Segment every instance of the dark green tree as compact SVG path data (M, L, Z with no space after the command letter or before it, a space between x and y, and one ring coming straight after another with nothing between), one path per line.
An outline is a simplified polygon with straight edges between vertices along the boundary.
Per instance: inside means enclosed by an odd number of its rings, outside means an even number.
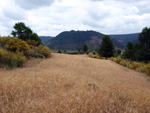
M88 49L87 45L85 44L84 44L82 49L84 53L87 53Z
M139 61L143 61L147 62L150 61L150 28L145 27L139 35L139 44L138 42L134 44L132 42L128 42L127 47L123 55L124 57L125 58L134 60Z
M41 44L41 40L37 34L36 33L32 33L30 37L30 39L34 40L40 44Z
M81 54L81 49L79 47L78 52L78 54Z
M11 34L15 37L17 37L23 40L30 40L28 39L33 40L34 40L38 42L38 44L41 44L41 40L36 33L32 33L34 32L22 22L19 22L15 24L14 27L15 30L14 31L13 30Z
M98 51L99 55L100 55L107 58L110 57L114 56L114 47L113 43L108 35L105 35L103 38L102 42L100 46L99 53Z
M58 53L62 53L62 51L60 50L58 50Z
M127 44L127 48L125 50L123 54L123 57L127 59L132 59L133 55L133 44L130 40Z
M121 55L121 50L119 48L117 51L117 55Z
M139 40L141 45L141 49L140 49L142 53L143 50L143 55L141 56L143 56L142 60L146 61L144 62L150 61L150 28L145 27L139 35Z

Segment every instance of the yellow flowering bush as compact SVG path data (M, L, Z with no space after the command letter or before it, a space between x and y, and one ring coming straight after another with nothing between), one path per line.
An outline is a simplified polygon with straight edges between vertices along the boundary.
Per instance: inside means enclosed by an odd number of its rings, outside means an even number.
M32 48L33 48L38 45L38 44L39 43L34 40L27 40L27 42L31 49Z
M144 73L148 72L147 71L145 65L142 66L137 68L136 67L136 71Z
M0 37L0 46L3 47L11 40L11 37L9 36L7 37Z
M23 56L23 54L19 52L16 53L10 52L5 51L3 55L0 60L1 64L6 65L7 65L7 66L12 68L13 67L18 67L22 66L23 63L27 60L25 56Z
M135 69L141 67L141 63L135 62L132 63L133 69Z
M5 46L5 48L9 50L14 52L18 51L21 52L25 52L29 50L29 46L27 42L17 38L14 38L10 40L9 41Z
M28 58L33 57L38 58L36 57L41 58L50 57L51 53L51 50L47 47L43 45L39 45L38 47L38 42L37 42L33 40L29 40L25 41L18 38L12 38L9 36L7 37L0 37L0 64L3 65L10 67L18 67L22 66L22 65L27 59Z
M148 64L145 66L147 71L147 75L149 75L150 77L150 64Z
M0 56L1 58L4 54L4 50L2 49L0 49Z
M117 58L113 58L113 61L116 62L117 62Z
M129 64L129 68L132 69L133 69L133 65L131 64Z
M98 55L95 56L97 57L95 58L100 59L100 56Z
M43 45L39 45L38 47L38 51L41 55L42 54L47 58L51 56L51 50L47 47Z
M120 65L121 65L126 67L127 65L125 61L120 61Z
M90 53L87 55L92 58L93 58L93 55Z

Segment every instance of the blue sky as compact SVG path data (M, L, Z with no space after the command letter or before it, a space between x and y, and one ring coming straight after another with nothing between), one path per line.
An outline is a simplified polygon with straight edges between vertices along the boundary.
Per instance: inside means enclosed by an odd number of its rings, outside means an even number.
M144 27L150 27L150 0L0 0L0 35L5 36L9 35L13 29L14 24L17 22L23 22L39 35L48 36L55 36L63 31L74 30L94 30L102 33L109 34L125 34L132 33L141 32Z

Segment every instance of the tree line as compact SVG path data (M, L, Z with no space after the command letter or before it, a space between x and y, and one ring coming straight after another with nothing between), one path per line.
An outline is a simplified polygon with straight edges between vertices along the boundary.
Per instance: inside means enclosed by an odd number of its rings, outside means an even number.
M134 43L130 41L127 44L126 49L124 51L122 55L121 54L121 50L117 49L119 50L115 51L113 43L108 35L104 35L103 40L102 38L102 42L100 46L97 50L97 52L100 56L108 58L113 57L117 54L121 55L121 57L125 59L129 59L135 61L142 61L146 62L150 61L150 28L145 27L139 35L138 40L139 41ZM86 44L82 47L84 48L86 47L87 49L87 45ZM87 50L85 49L86 51L84 52L87 52Z

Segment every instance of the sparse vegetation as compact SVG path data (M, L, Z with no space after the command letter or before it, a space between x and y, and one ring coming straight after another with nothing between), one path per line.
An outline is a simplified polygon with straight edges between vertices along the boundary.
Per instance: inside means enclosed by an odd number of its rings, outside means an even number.
M92 58L103 59L105 59L110 60L119 64L130 69L143 73L147 74L149 77L150 73L150 64L146 64L142 62L137 62L125 59L124 59L120 57L113 57L109 58L101 57L97 55L94 55L90 53L87 55Z

